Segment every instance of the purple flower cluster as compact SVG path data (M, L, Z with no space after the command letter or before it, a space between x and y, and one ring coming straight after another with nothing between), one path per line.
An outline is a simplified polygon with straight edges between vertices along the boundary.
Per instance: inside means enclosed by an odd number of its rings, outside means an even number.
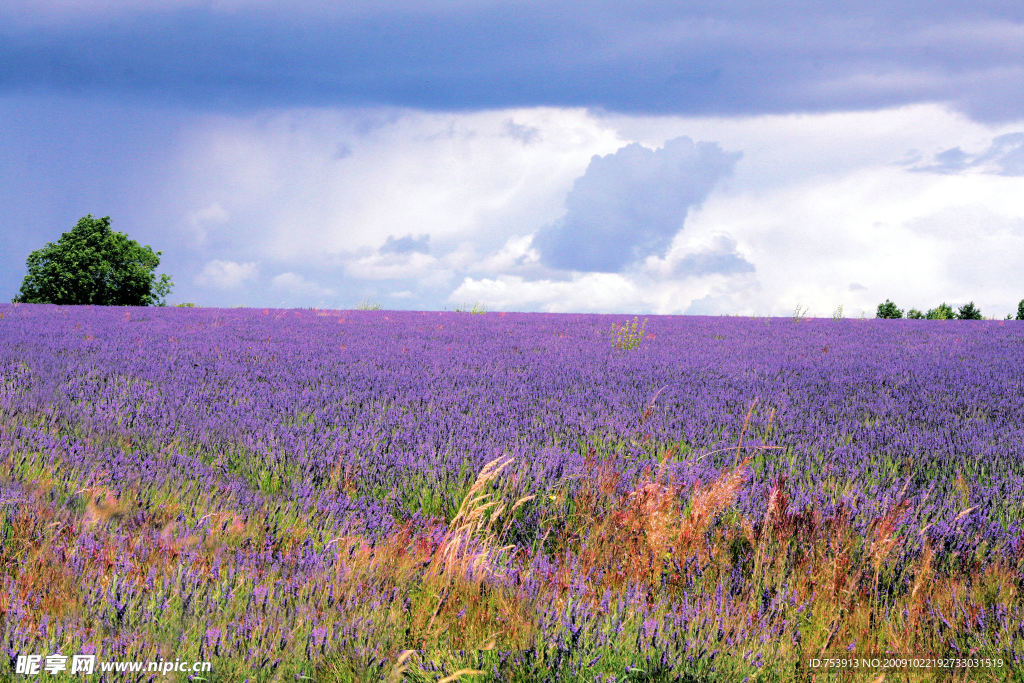
M1024 551L1024 323L650 317L637 348L618 347L608 331L620 316L292 310L157 309L0 305L0 534L10 540L28 517L49 509L50 545L2 551L4 562L26 561L77 598L70 606L44 605L47 593L18 571L3 574L0 636L8 652L93 646L120 659L156 657L167 647L269 671L291 656L310 663L336 652L361 661L390 661L367 634L375 612L411 598L365 582L341 590L345 578L358 574L359 541L371 547L404 528L436 547L480 469L500 456L513 458L498 487L506 500L535 496L511 518L506 539L528 558L494 572L490 580L528 597L573 560L572 554L546 552L551 530L569 524L572 501L593 479L596 462L614 462L623 496L658 467L684 490L707 485L747 457L749 473L732 509L746 519L761 520L782 498L792 519L845 517L863 539L878 533L878 520L898 508L897 543L886 562L909 568L927 545L943 567L1016 560ZM536 617L542 638L574 671L615 664L612 653L638 652L637 665L652 671L714 665L726 651L759 668L763 654L750 643L793 636L804 608L794 593L767 592L747 621L731 613L745 566L737 563L736 576L716 576L719 593L701 591L700 567L692 568L690 598L653 600L641 588L588 601L545 604ZM1021 626L1020 614L999 603L961 617L980 633L1005 633ZM538 651L502 655L522 667L537 665ZM588 594L583 580L565 585L567 596ZM70 589L83 576L97 581Z

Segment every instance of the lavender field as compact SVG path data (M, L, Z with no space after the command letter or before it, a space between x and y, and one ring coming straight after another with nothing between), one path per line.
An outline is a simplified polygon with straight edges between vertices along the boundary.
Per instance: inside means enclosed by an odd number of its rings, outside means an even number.
M0 660L0 678L12 679L18 653L89 652L115 659L187 659L213 662L208 681L373 681L378 680L641 681L942 680L1016 680L1024 668L1024 322L650 317L636 348L621 348L611 328L627 316L361 311L118 308L0 305ZM1001 658L1003 667L833 673L810 669L810 658L880 653Z

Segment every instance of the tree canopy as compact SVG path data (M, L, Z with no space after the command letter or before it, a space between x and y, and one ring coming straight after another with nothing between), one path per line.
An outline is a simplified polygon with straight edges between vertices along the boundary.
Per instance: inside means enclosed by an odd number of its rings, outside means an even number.
M955 317L960 320L982 320L982 315L980 310L975 305L973 301L960 307Z
M903 311L897 307L895 303L888 299L883 303L878 305L876 315L877 318L886 319L899 319L903 317Z
M111 230L110 217L95 218L90 214L80 219L75 226L57 240L30 254L27 260L27 272L15 302L25 303L80 304L131 306L163 305L173 285L169 276L156 274L162 252L141 245L124 234Z
M929 310L926 315L926 319L950 320L955 318L955 314L951 306L944 302L937 307Z

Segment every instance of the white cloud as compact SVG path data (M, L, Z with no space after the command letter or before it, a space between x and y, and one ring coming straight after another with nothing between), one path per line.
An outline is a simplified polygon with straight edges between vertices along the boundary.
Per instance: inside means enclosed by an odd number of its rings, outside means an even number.
M1014 254L1024 254L1019 228L1024 209L1015 198L1024 193L1024 178L981 173L939 174L913 172L907 160L927 158L955 146L970 150L994 149L993 140L1021 129L1021 123L992 126L979 124L943 107L928 105L873 112L724 119L680 119L668 117L604 117L620 134L649 144L682 133L719 142L724 148L743 150L733 175L689 215L670 252L672 258L710 243L718 233L736 241L737 252L757 269L754 275L742 278L749 285L748 294L735 303L715 297L702 302L705 307L723 306L717 312L786 315L798 303L810 306L813 314L826 316L841 303L848 315L873 314L876 304L888 297L907 306L933 306L944 298L974 299L986 314L1005 313L1021 295L1008 291L1017 271L1024 266ZM669 258L648 260L646 267L659 266L660 277L670 277Z
M1024 177L993 173L923 173L912 170L956 146L981 159L991 149L1015 151L1006 135L1023 130L1022 125L984 126L940 106L919 106L876 112L724 119L608 116L576 110L523 110L444 115L405 111L310 110L209 118L185 133L177 177L169 179L164 196L180 196L192 224L211 226L205 256L260 262L305 279L306 288L293 281L293 303L343 290L316 285L326 274L345 281L345 290L425 308L480 300L493 309L748 313L788 315L798 302L827 317L841 303L849 316L868 312L888 296L904 306L928 307L943 299L973 298L987 314L1014 307L1022 294L1009 291L1018 271L1024 208L1014 199L1024 193ZM653 150L678 137L716 141L720 149L743 153L731 172L687 212L667 249L612 275L591 277L547 268L534 236L565 214L566 199L595 156L609 155L634 142ZM206 264L199 282L234 282L230 268ZM352 151L345 159L334 158L339 143Z
M538 279L531 280L515 275L503 275L493 278L466 278L447 299L454 304L478 300L492 310L540 310L550 312L650 312L656 314L679 314L690 312L695 302L701 299L712 301L720 307L712 311L708 305L699 313L754 313L749 301L749 293L758 289L757 282L748 275L729 278L718 276L700 279L655 279L642 272L626 273L577 273L567 280Z
M321 297L334 295L334 290L330 288L321 286L316 283L309 280L300 274L292 272L286 272L277 275L272 278L271 283L272 288L288 294L297 295L308 295Z
M716 197L694 216L688 228L694 234L725 229L743 244L763 289L750 298L758 312L783 314L798 303L810 306L812 314L825 315L841 303L847 311L873 311L878 302L888 298L921 308L942 299L963 295L985 303L989 310L1009 305L1008 294L991 287L995 280L1013 281L1012 257L988 259L989 280L977 280L978 273L949 267L950 262L965 264L965 254L1023 254L1022 234L1003 229L982 241L968 223L952 224L933 215L946 216L943 207L962 202L999 207L1010 224L1022 211L1006 199L1022 191L1021 180L972 176L923 177L896 167L867 167L839 178L810 178L791 187L770 192L740 192ZM850 283L860 283L865 289L851 290Z
M699 277L713 275L732 275L753 272L755 268L731 236L723 233L701 234L692 234L686 229L677 234L672 246L665 257L651 256L646 259L643 265L645 270L653 276L664 279Z
M222 289L230 289L238 287L256 276L258 265L253 262L240 263L231 261L219 260L211 260L206 263L201 272L195 277L195 283L201 286Z
M1013 216L993 211L990 207L998 204L990 202L945 208L933 214L925 215L907 222L905 227L930 242L937 242L937 252L941 261L940 280L950 283L945 295L961 304L971 300L984 304L981 311L987 315L1009 312L1013 308L1006 305L1023 296L1019 279L1012 274L1024 271L1024 216ZM925 305L934 306L934 302L906 302L919 308Z
M474 272L499 273L511 271L523 266L530 266L539 263L539 255L536 249L532 247L533 239L532 235L511 236L498 251L474 263L466 263L466 269Z
M387 253L375 253L353 259L345 264L345 269L348 275L355 278L369 280L400 280L411 279L422 280L430 278L435 279L447 279L452 274L438 259L430 255L419 252Z
M976 154L967 153L959 147L953 147L935 155L931 163L921 166L916 166L911 170L940 173L961 173L971 170L1009 176L1024 176L1024 132L1005 133L994 138L988 149Z
M599 311L626 311L634 309L643 302L638 287L625 276L611 273L588 273L576 276L572 281L554 281L550 280L528 281L521 277L504 275L493 278L466 278L448 298L449 302L460 303L467 301L482 302L489 308L501 310L541 310L550 312Z
M512 236L526 234L560 215L567 192L595 154L606 154L625 144L615 133L582 110L537 109L456 114L439 114L410 111L322 109L238 116L210 116L182 136L174 186L167 194L187 197L202 206L218 202L233 219L222 233L246 244L252 255L266 261L322 263L363 248L377 249L390 236L428 236L431 253L441 253L468 239L490 251ZM508 133L508 122L543 131L527 144ZM334 152L342 142L352 152L339 161Z
M211 230L217 226L226 223L230 217L227 211L217 201L200 209L189 213L186 218L186 222L192 229L195 235L197 246L205 243Z

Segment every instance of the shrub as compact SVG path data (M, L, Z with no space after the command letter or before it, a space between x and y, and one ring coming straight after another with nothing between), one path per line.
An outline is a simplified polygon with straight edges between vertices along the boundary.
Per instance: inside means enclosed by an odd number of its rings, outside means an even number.
M613 346L618 349L631 350L638 348L645 334L646 318L643 323L639 323L637 317L633 317L632 323L613 323L611 327L613 338Z
M456 312L463 313L482 314L487 312L486 306L480 302L476 302L470 307L464 304L456 308Z

